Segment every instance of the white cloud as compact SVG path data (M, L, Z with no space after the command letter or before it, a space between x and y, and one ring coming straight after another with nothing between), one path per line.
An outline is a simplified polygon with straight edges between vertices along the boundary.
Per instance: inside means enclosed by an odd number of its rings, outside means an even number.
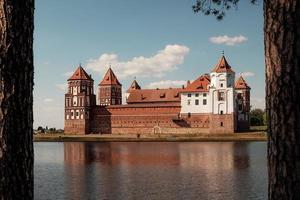
M234 46L234 45L246 42L248 39L244 36L242 35L230 37L226 35L222 35L224 36L217 36L211 37L209 38L210 42L214 43L215 44L224 44L230 46Z
M163 80L161 81L153 82L147 85L146 88L169 88L182 87L182 85L186 85L186 82L188 81L182 80Z
M68 84L66 83L62 84L56 84L55 86L60 89L60 90L65 91L67 90Z
M98 59L90 59L87 64L85 68L98 72L104 72L109 64L111 64L116 74L121 78L131 77L135 76L144 77L148 77L152 76L157 77L162 77L167 73L176 69L177 69L177 65L183 64L185 56L189 53L189 48L185 46L181 45L173 44L175 45L168 45L163 49L159 51L154 55L150 57L139 56L127 61L119 61L118 55L105 53L101 55Z
M45 98L43 101L46 103L52 102L55 101L51 98Z
M240 76L247 77L251 77L255 76L255 73L249 71L247 72L241 72L237 74L236 73L236 78L239 78Z
M240 74L244 77L248 77L255 76L255 73L251 72L243 72Z
M74 71L69 71L71 72L67 72L62 75L66 77L71 77L73 75Z

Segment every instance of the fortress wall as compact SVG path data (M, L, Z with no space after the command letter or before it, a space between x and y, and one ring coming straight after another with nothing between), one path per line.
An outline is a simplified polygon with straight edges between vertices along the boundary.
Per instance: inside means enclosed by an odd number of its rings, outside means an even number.
M149 107L140 108L136 107L132 108L108 108L104 111L105 107L96 107L92 113L92 119L90 122L90 129L91 133L110 134L184 134L205 133L209 133L209 121L210 117L206 114L200 115L182 116L180 119L179 116L180 108L176 107Z
M194 134L205 133L224 134L233 133L235 129L234 124L235 119L234 114L219 115L205 114L193 114L189 115L183 114L179 115L178 111L178 107L132 107L121 108L121 106L112 108L97 106L91 110L90 120L65 120L65 134L87 134L91 133L100 134Z

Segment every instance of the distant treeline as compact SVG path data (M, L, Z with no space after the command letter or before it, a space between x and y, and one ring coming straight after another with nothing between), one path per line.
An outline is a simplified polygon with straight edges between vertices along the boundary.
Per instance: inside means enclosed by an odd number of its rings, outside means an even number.
M62 133L63 131L62 129L50 128L49 129L47 125L45 128L41 126L40 126L33 132L38 133Z

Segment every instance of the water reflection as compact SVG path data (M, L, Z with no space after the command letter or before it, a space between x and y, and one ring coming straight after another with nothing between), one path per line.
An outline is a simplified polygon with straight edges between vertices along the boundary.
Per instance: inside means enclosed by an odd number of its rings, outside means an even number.
M266 199L267 184L265 151L266 147L265 143L204 142L202 143L173 143L131 142L127 143L123 142L88 143L57 143L56 145L63 145L64 156L62 178L57 181L57 185L53 185L53 192L56 187L63 191L62 199L182 199ZM52 199L60 199L56 194ZM47 175L44 175L43 180L47 180ZM40 147L35 150L43 149ZM41 151L40 155L44 155Z
M85 164L97 162L106 165L162 165L166 166L171 165L179 165L182 167L195 167L214 170L218 169L225 170L235 168L240 169L247 168L249 164L248 145L241 143L191 143L187 146L186 143L136 143L112 143L106 142L104 143L64 143L64 160L66 164Z

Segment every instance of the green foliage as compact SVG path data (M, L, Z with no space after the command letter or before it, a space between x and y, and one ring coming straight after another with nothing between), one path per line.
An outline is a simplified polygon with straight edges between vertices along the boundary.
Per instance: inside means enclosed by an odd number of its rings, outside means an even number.
M240 0L196 0L196 1L192 8L195 13L201 12L205 14L206 15L213 15L218 19L216 20L221 20L224 18L225 14L226 11L233 7L236 8L239 1ZM253 4L254 4L259 0L248 0Z
M265 116L264 118L265 114L265 110L264 112L262 109L253 109L255 110L251 110L250 115L250 125L253 126L260 126L267 125L265 124L266 120L264 120Z

